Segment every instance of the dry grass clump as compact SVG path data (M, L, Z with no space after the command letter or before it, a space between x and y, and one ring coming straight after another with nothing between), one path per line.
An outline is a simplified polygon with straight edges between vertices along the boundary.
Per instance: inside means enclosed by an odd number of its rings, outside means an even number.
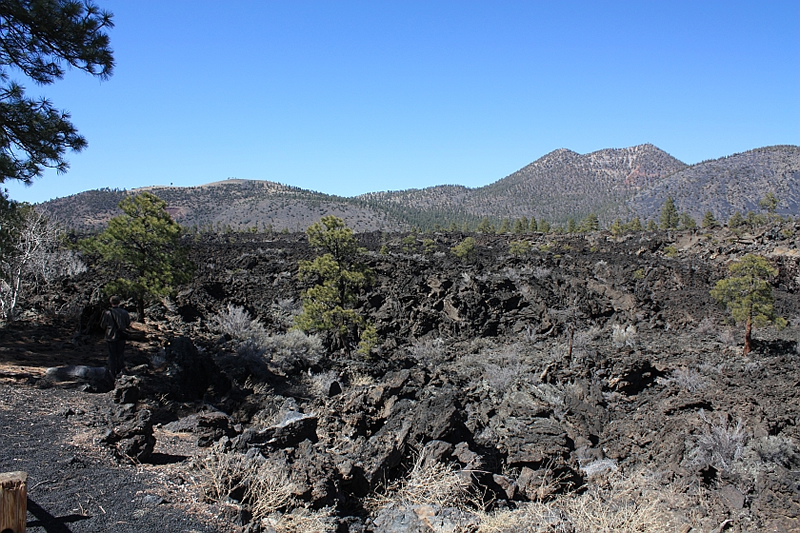
M337 530L337 526L333 516L333 510L329 508L325 508L317 510L310 510L302 507L295 509L289 513L274 513L262 519L262 523L268 526L268 531L273 531L276 533L332 533Z
M235 452L227 452L221 443L215 443L205 455L194 460L194 467L198 474L196 482L208 500L223 503L230 501L238 492L242 502L248 502L254 519L261 519L290 507L293 502L294 486L282 466L266 460L260 461Z
M406 506L417 505L424 505L437 506L441 508L454 507L462 509L473 499L471 493L472 487L471 476L466 472L452 465L430 460L425 460L424 454L419 454L416 458L413 466L406 478L400 479L389 485L384 493L375 497L368 505L375 509L383 507L392 503L399 503Z
M591 485L586 492L579 494L574 493L546 502L525 503L515 510L505 510L482 515L478 533L660 533L664 531L679 531L681 526L689 522L692 510L699 502L697 496L693 497L672 486L663 486L647 474L638 474L627 478L615 472L600 484Z
M441 507L457 507L463 504L471 487L471 480L469 476L454 466L436 461L425 461L421 453L416 459L413 467L407 478L400 485L394 493L394 499L410 505L437 505Z
M253 468L249 474L248 485L245 495L245 500L250 502L251 510L254 519L261 519L286 508L293 500L294 487L282 465L277 465L269 461L265 461L257 468Z
M196 483L202 490L206 498L211 501L224 502L228 500L234 492L243 487L246 481L251 465L244 455L226 452L218 441L211 446L205 456L194 461L194 466L198 476Z
M199 475L196 482L203 491L207 499L223 503L230 503L235 495L241 499L240 503L248 504L254 521L258 521L276 533L328 533L336 530L336 522L333 509L327 508L312 510L301 507L295 496L295 486L290 479L285 466L259 457L251 458L236 452L226 452L218 442L209 451L206 455L195 460L194 466Z

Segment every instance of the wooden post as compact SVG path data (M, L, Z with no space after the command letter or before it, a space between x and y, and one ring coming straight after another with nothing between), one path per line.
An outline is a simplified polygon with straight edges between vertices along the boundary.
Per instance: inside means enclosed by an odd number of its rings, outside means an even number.
M27 513L27 472L17 471L16 472L0 473L0 532L25 533L26 529Z

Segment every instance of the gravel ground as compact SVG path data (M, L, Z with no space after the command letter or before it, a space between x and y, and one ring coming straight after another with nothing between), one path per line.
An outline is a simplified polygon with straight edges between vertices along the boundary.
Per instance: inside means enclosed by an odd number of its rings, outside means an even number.
M114 531L119 532L230 532L232 526L211 515L209 506L197 503L199 495L193 484L185 479L184 456L169 449L170 439L164 438L156 445L156 465L119 464L109 451L95 443L103 425L96 423L111 398L106 394L91 394L74 389L68 390L53 388L43 390L24 384L4 382L0 384L0 472L23 470L28 473L28 531L53 533Z

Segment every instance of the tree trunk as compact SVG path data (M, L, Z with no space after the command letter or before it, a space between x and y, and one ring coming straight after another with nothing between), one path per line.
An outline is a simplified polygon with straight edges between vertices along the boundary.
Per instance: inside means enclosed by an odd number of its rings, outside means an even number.
M744 345L743 356L749 354L751 350L751 335L752 323L749 317L746 322L745 331L745 340Z
M0 474L0 531L4 532L9 531L12 533L25 533L26 529L27 511L27 473L19 471Z
M140 297L136 299L137 306L138 320L138 321L143 324L145 323L145 318L144 311L145 307L144 302L144 298Z

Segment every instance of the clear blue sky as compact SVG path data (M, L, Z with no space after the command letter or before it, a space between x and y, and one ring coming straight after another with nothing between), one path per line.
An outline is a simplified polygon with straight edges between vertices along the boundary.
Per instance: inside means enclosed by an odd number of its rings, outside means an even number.
M13 199L36 202L101 187L130 188L149 185L198 185L231 177L274 181L341 196L453 183L474 187L492 183L559 147L582 152L652 143L688 164L774 144L800 144L800 1L772 1L425 1L95 0L113 13L116 27L109 31L117 65L112 79L103 82L75 70L48 88L21 79L32 94L50 97L57 107L68 110L90 147L68 157L72 169L65 175L48 174L29 187L6 182Z

